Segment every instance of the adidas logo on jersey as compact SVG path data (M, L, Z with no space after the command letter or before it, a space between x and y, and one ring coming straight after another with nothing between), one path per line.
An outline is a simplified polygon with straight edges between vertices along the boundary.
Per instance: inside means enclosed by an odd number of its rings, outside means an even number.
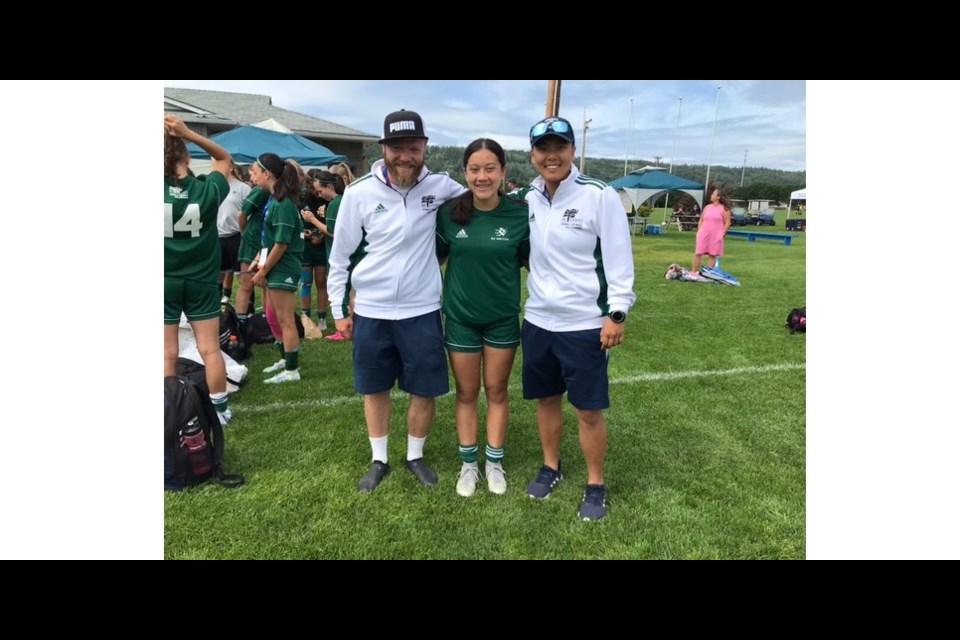
M529 217L529 221L535 221L535 214L533 213L531 213Z
M387 209L381 202L376 208L373 213L377 214L378 213L382 213L387 211Z
M462 239L468 238L468 234L466 233L465 229L461 229L456 235L455 238Z
M285 285L286 284L293 284L293 282L292 277L289 277L284 280Z

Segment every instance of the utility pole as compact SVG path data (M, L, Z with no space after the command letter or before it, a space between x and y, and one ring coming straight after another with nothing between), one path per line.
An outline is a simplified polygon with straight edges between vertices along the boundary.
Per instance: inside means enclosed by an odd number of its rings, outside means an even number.
M548 80L546 110L545 117L558 116L560 107L560 102L561 80Z
M592 119L586 119L586 108L584 108L584 116L581 153L579 170L582 175L585 167L585 161L587 145L587 134L588 126L592 121Z
M661 163L662 156L658 155L655 155L654 157L656 165L660 165L660 161Z
M745 168L747 160L747 154L748 150L745 150L743 166L742 172L741 176L740 187L743 187L744 181L745 172Z

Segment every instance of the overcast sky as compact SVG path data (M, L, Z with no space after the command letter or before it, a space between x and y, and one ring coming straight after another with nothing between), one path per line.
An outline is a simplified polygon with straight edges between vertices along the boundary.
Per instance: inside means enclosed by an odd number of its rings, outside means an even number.
M742 166L747 150L747 165L790 170L806 170L806 81L706 80L562 80L560 115L572 121L580 149L584 116L591 121L587 135L587 156L650 160L659 155L663 164L708 164L715 113L718 118L712 165ZM547 80L298 80L166 80L164 86L271 95L274 105L339 123L379 136L385 114L403 108L421 113L431 144L464 146L477 137L492 137L509 149L529 149L527 134L530 126L544 115ZM717 86L722 88L717 108Z

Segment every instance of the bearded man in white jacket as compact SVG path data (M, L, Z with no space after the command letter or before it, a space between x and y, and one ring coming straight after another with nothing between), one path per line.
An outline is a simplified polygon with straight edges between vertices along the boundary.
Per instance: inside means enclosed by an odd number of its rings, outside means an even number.
M372 492L390 471L387 448L392 408L390 392L395 383L411 396L407 416L408 437L406 466L423 485L432 486L438 482L437 474L424 462L423 447L435 413L435 398L450 391L440 312L441 274L435 251L436 209L446 201L466 191L446 174L434 174L423 165L427 139L421 117L416 112L403 110L386 115L381 141L384 157L372 165L371 172L349 185L341 201L329 263L328 293L337 330L347 339L353 339L353 362L356 391L364 396L364 411L372 452L372 466L359 482L360 493ZM351 283L356 292L353 318L348 308ZM351 257L356 255L363 248L363 257L351 267Z

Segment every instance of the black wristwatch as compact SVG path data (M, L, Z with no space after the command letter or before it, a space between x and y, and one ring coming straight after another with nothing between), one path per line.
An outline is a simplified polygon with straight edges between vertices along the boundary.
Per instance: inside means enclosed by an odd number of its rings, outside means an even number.
M614 323L620 324L624 323L627 316L626 312L620 311L611 311L608 316Z

